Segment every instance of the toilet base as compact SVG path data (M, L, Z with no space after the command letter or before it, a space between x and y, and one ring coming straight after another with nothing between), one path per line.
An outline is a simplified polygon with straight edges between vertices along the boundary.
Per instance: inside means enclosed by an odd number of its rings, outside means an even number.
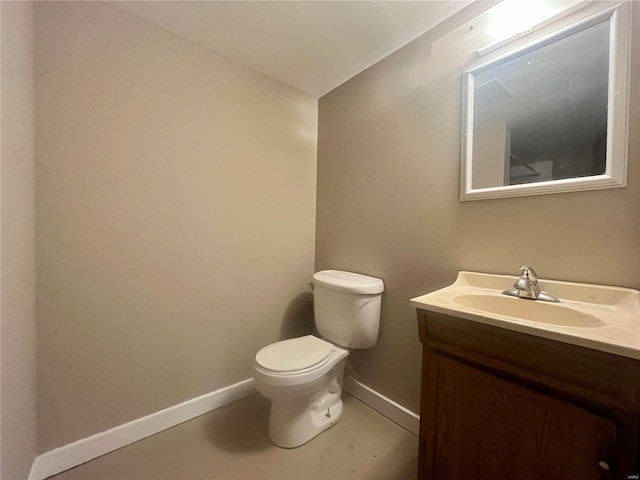
M342 381L346 359L342 359L332 370L323 383L322 387L311 393L298 396L296 395L272 400L269 424L269 437L275 445L285 448L293 448L303 445L338 422L343 413L342 390Z
M342 415L343 409L343 403L340 398L333 406L320 410L310 409L308 401L297 402L272 402L269 425L269 437L275 445L284 448L296 448L308 442L327 429L336 424Z

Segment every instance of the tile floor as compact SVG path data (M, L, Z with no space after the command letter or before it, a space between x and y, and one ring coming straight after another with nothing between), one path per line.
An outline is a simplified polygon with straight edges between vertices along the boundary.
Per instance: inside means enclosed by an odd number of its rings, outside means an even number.
M56 480L257 480L265 479L292 480L356 479L409 480L416 478L418 441L416 437L348 394L344 394L344 415L337 424L308 443L296 449L281 449L270 443L267 434L269 401L256 394L199 417L50 478Z

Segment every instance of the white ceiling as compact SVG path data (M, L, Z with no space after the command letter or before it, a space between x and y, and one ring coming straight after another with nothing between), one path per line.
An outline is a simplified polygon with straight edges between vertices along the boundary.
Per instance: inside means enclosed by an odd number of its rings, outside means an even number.
M395 1L112 1L111 5L207 49L318 98L419 36L468 4L472 0L426 1Z

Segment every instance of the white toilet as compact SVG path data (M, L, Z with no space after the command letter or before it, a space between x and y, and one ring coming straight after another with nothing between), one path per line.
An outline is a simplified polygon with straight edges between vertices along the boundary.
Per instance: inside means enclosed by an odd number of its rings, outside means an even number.
M316 272L313 277L315 325L321 338L311 335L280 341L264 347L255 355L254 376L258 392L272 401L269 425L269 435L274 444L281 447L292 448L302 445L336 423L342 415L342 380L347 357L350 349L363 349L373 347L377 341L380 317L381 297L384 287L382 280L359 274L334 270Z

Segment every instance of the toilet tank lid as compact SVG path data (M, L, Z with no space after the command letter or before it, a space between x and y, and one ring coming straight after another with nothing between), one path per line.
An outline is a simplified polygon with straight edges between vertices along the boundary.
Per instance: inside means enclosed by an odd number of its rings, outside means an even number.
M357 294L378 294L384 291L384 284L382 280L377 278L350 272L335 270L325 270L317 272L313 276L313 283L315 286L319 285L327 288L348 293Z

